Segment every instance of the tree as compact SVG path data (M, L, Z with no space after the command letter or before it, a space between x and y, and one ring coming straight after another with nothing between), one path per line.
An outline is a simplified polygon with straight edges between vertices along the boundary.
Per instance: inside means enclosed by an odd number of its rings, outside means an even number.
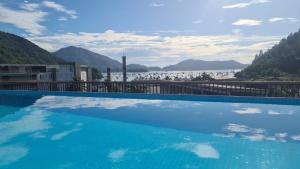
M163 79L167 81L173 80L168 76L167 76Z
M208 74L204 72L205 73L203 73L199 76L196 77L191 80L193 81L214 81L215 79Z
M97 69L96 68L92 68L92 80L99 80L103 78L103 76L101 72Z
M300 29L298 32L289 35L286 39L282 39L279 44L275 45L269 50L264 52L260 51L258 55L256 55L255 59L252 64L245 69L235 75L239 79L247 80L252 79L250 80L277 79L281 79L285 80L290 78L291 79L295 77L300 78Z

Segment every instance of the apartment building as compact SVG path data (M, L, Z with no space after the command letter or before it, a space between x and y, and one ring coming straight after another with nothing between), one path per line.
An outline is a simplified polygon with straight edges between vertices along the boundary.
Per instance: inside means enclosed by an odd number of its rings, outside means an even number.
M80 65L76 63L66 63L64 64L54 65L32 64L0 64L0 81L91 81L92 79L92 72L90 67L84 65Z

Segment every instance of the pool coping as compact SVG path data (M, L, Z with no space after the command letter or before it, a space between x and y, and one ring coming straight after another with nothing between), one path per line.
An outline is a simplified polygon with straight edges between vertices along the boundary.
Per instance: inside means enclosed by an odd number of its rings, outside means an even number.
M238 96L223 96L201 95L173 95L169 94L163 95L157 94L123 93L105 93L83 92L59 92L37 91L32 91L10 90L0 90L0 94L13 95L23 95L46 96L63 96L86 97L90 97L113 98L119 98L136 99L140 99L163 100L173 100L192 101L215 102L241 103L246 103L269 104L273 104L294 105L300 105L300 98L284 98L264 97L260 97Z

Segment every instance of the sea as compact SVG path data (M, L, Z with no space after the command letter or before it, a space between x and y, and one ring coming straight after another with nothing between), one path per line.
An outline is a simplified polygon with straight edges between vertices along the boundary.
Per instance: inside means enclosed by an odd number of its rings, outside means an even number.
M184 81L188 81L196 77L201 75L204 72L208 74L212 77L216 79L227 79L234 78L234 74L242 70L238 69L227 69L225 70L212 70L192 71L159 71L139 72L127 72L127 81L144 80L164 80L168 77L169 80ZM122 81L123 79L123 73L121 72L112 72L111 75L111 80L114 81ZM107 74L103 72L104 79L101 80L103 80L107 79Z

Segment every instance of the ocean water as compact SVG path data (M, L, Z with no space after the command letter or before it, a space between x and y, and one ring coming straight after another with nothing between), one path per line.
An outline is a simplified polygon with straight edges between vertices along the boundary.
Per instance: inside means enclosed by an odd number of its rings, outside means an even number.
M299 169L300 163L300 105L283 105L244 103L231 103L190 101L105 98L74 97L56 96L26 96L0 95L0 168L7 169Z
M128 81L139 80L164 80L167 76L172 80L191 80L191 78L194 78L199 76L204 72L208 74L212 77L216 79L225 79L234 78L234 74L242 70L238 69L228 69L226 70L212 70L192 71L159 71L139 72L127 72L127 79ZM121 72L112 72L111 75L111 80L114 81L122 81L123 79L123 73ZM101 80L107 79L107 74L103 72L104 79Z

